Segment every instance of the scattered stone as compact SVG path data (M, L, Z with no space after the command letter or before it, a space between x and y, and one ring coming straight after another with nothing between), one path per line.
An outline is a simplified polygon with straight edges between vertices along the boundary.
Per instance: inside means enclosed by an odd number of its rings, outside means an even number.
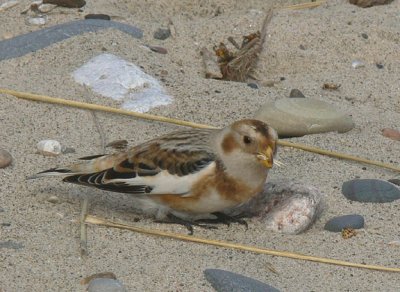
M126 288L123 285L119 280L113 279L101 278L98 278L91 280L87 289L88 292L127 292Z
M57 7L57 5L51 4L42 4L37 7L39 8L37 8L40 13L48 13Z
M301 50L306 50L306 47L302 44L300 44L299 47Z
M355 69L363 67L365 67L365 63L362 61L358 60L354 60L354 62L353 60L351 66Z
M0 212L5 212L4 208L0 207Z
M245 204L231 211L229 215L234 216L243 215L252 217L264 223L267 229L286 234L298 234L306 230L311 226L322 211L323 205L321 192L317 188L294 181L284 180L277 180L275 181L270 181L264 186L264 190L258 195Z
M86 285L91 281L94 279L99 278L113 279L116 280L117 278L115 274L111 272L103 272L101 273L97 273L84 278L80 281L81 286L82 285Z
M400 141L400 132L396 130L388 128L385 128L381 130L382 135L393 140Z
M142 38L143 34L141 30L134 26L113 21L108 21L96 19L89 19L87 20L81 20L64 23L18 36L6 40L0 41L0 61L2 60L19 57L37 51L55 43L59 42L74 36L89 32L95 32L104 29L108 29L110 28L117 29L136 38Z
M366 33L362 33L361 35L364 39L368 39L368 35Z
M257 84L255 83L248 83L247 86L251 87L249 88L258 89L259 88Z
M42 140L37 144L37 148L39 153L45 156L56 156L62 153L62 147L61 145L58 141L54 140Z
M391 3L394 0L349 0L349 3L356 5L363 8L366 8L378 5L383 5Z
M29 17L26 19L26 23L30 25L41 26L46 24L47 22L47 15L40 15L42 16L34 17Z
M305 98L304 94L298 89L292 89L289 96L291 98Z
M396 185L400 186L400 179L390 179L387 181Z
M56 204L60 202L60 200L57 196L53 195L51 196L48 198L47 197L47 201L51 203Z
M153 37L156 39L160 40L164 40L170 37L171 36L171 32L169 28L160 28L154 32Z
M103 14L88 14L83 18L88 19L96 19L107 20L107 21L111 20L111 17L109 15Z
M384 65L380 63L376 63L376 67L379 69L383 69L384 67Z
M339 111L333 106L326 102L309 98L284 98L275 101L267 103L255 114L255 118L263 121L272 126L278 133L280 137L296 137L305 135L335 131L342 133L349 131L355 127L351 117Z
M64 7L71 8L80 8L82 7L87 3L83 0L43 0L42 2L45 4L52 4Z
M8 1L6 2L1 4L0 7L0 12L6 11L7 10L19 4L19 1Z
M12 249L16 250L24 248L24 245L21 243L10 240L6 241L1 241L0 244L0 249L3 248Z
M279 292L279 290L269 285L257 280L253 279L249 277L227 271L219 269L206 269L204 272L205 277L210 283L214 289L218 292L229 292L227 291L244 292L248 291L257 292Z
M7 151L3 149L0 149L0 168L4 168L8 166L12 163L12 159L13 159L10 153Z
M343 183L342 188L342 192L345 197L350 200L354 201L365 202L382 203L391 202L400 199L400 188L396 185L389 182L383 180L373 179L355 179Z
M363 216L355 214L351 215L347 215L335 217L331 219L325 224L324 229L333 232L342 232L343 229L360 229L364 227L364 220Z
M151 51L156 52L162 54L166 54L168 53L167 49L163 48L164 47L155 46L151 46L149 45L148 47Z

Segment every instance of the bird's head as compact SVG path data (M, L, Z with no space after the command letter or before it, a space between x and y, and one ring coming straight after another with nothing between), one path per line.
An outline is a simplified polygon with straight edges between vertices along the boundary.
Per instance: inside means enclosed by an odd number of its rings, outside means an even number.
M263 166L269 169L273 166L274 161L274 157L277 152L277 143L278 135L274 129L263 122L258 120L247 119L245 120L241 120L234 123L223 130L223 134L221 146L222 146L222 152L224 156L228 156L233 155L259 162Z

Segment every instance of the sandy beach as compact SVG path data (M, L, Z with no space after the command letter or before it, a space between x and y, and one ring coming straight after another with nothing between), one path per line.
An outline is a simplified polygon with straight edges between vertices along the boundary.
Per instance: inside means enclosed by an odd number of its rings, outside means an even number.
M243 118L251 118L264 103L289 96L290 89L299 88L305 96L326 101L353 117L355 128L344 134L332 133L309 135L288 140L396 165L400 165L400 142L381 136L381 128L400 129L400 0L394 0L391 4L362 9L343 0L328 1L316 8L298 10L278 8L297 3L292 1L231 0L179 1L100 1L88 1L82 9L57 8L48 13L47 23L42 27L26 25L27 15L20 15L30 2L20 0L18 5L0 13L0 41L69 21L82 19L88 13L104 13L110 15L112 20L136 26L143 31L143 39L135 38L115 29L106 29L75 36L23 56L0 61L0 87L74 100L118 107L118 102L102 96L75 82L72 73L93 57L106 52L135 64L148 74L160 80L167 93L175 99L171 104L154 108L148 113L221 127ZM400 291L400 274L336 266L257 254L144 235L123 230L93 226L88 226L88 256L81 258L79 247L79 218L83 197L90 198L89 214L137 226L186 234L187 230L182 226L154 223L152 219L133 212L135 202L129 196L63 183L57 178L26 180L28 176L55 166L68 164L83 156L98 154L103 151L99 128L106 143L119 139L126 139L133 145L180 128L175 125L22 100L1 93L0 114L1 135L0 147L13 155L13 165L0 170L0 242L13 242L14 246L0 248L0 291L85 291L86 286L80 284L81 279L98 272L113 272L129 291L215 291L202 275L205 268L219 268L251 277L273 286L281 291ZM296 180L320 189L325 207L320 217L310 229L298 236L269 232L260 221L248 218L249 228L247 232L241 225L221 226L216 230L195 229L195 236L354 262L400 268L400 201L378 204L348 201L340 192L343 182L356 178L392 179L400 177L396 172L358 163L341 160L289 148L280 148L279 157L287 166L273 169L268 178ZM254 89L245 83L205 79L200 53L202 46L211 49L231 36L240 42L242 37L260 29L267 10L275 6L273 18L268 26L266 40L257 65L257 73L261 80L277 80L272 87L264 86ZM325 222L336 215L359 214L365 218L365 228L349 239L343 239L340 234L324 230ZM75 152L52 157L37 154L36 144L43 139L53 139L68 147L74 148ZM173 27L175 33L165 40L154 39L153 34L159 27ZM161 54L148 50L147 45L164 47L169 53ZM331 91L321 89L324 83L340 84L339 90ZM362 60L365 67L354 69L351 65L353 60ZM57 199L49 202L54 195Z

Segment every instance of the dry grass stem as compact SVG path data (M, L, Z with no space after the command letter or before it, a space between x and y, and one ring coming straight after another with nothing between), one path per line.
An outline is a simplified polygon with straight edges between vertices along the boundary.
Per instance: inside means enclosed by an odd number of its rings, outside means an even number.
M339 260L320 257L305 255L291 252L255 247L246 245L215 240L195 237L194 236L179 234L158 230L141 228L133 226L110 221L105 219L88 215L85 221L86 223L128 230L144 234L157 236L176 239L179 240L204 244L252 252L256 253L302 260L348 267L359 268L381 271L394 272L400 272L400 268L395 268L375 265L371 265L355 263Z
M83 109L100 111L131 116L138 118L155 121L168 123L195 128L216 129L218 128L208 125L195 123L166 117L139 113L105 106L74 101L29 93L0 88L0 93L12 95L16 97L28 100L43 102L67 106ZM376 166L392 170L400 173L400 168L393 165L366 159L346 154L326 150L306 145L283 140L279 140L277 143L281 146L299 149L310 152L337 158L359 162Z

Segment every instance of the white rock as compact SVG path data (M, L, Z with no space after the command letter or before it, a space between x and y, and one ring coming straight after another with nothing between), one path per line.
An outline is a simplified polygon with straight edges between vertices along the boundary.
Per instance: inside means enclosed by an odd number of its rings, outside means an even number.
M167 94L165 90L161 85L158 80L145 73L136 65L111 54L102 54L93 58L74 72L73 77L77 83L88 86L95 92L104 96L112 98L123 102L122 108L139 112L146 112L155 107L168 104L172 102L173 98Z
M42 26L43 25L47 23L47 16L42 16L40 17L30 17L27 19L27 23L30 25Z
M62 147L61 145L58 141L54 140L41 140L37 145L38 152L46 156L56 156L62 153Z
M278 180L266 183L263 191L247 203L231 211L229 214L233 215L243 214L252 216L264 223L267 229L282 233L291 234L298 234L304 231L310 227L321 212L323 208L322 195L319 190L312 186L305 185L295 181L285 180Z

